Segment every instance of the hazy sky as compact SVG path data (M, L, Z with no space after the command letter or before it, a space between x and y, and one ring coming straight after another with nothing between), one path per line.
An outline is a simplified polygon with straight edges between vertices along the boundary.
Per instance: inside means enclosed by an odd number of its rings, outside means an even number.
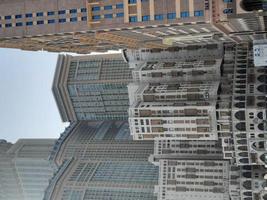
M57 54L44 52L33 52L10 49L0 49L0 89L1 93L0 98L0 139L4 139L13 142L20 138L57 138L67 124L62 123L51 89L54 71L56 64Z

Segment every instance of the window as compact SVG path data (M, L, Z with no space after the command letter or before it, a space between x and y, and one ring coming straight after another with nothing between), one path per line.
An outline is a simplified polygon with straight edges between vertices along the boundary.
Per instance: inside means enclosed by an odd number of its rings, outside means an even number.
M142 21L149 21L150 20L150 16L148 15L144 16L142 16Z
M117 5L116 3L116 8L119 9L123 9L123 3L118 3Z
M25 15L26 18L31 18L32 17L32 13L28 13L26 14Z
M77 13L77 9L72 9L71 8L70 13L73 14Z
M163 15L161 14L157 15L155 15L155 20L163 20Z
M49 21L48 19L48 24L52 24L56 22L55 21L54 19L50 19Z
M27 22L26 21L26 26L32 26L33 24L33 22L31 21Z
M92 6L92 11L100 11L100 7L98 6L94 6L93 8Z
M229 14L233 13L233 9L229 8L228 9L224 9L223 12L225 14Z
M77 22L77 17L72 17L74 18L70 18L70 22Z
M224 3L231 3L233 1L231 0L223 0Z
M4 27L8 28L12 27L12 23L9 23L4 25L6 26Z
M91 17L93 18L91 19L95 20L99 20L101 18L100 15L95 15Z
M82 22L83 21L87 21L87 17L86 16L82 16L84 17L81 17Z
M45 23L44 22L43 20L39 20L38 22L37 20L37 25L41 25Z
M0 24L0 28L2 28L2 24Z
M17 27L23 26L23 23L21 22L17 22L16 24L16 28Z
M128 0L128 3L131 4L136 4L136 1L138 0Z
M81 12L87 12L87 9L85 8L81 8Z
M184 11L182 12L181 13L181 18L184 18L189 17L189 12L188 11Z
M194 11L194 16L199 17L200 16L204 16L204 14L203 10L196 10L198 11Z
M129 22L137 22L137 17L136 16L133 16L129 17Z
M106 14L105 13L104 18L110 19L113 18L113 15L111 14Z
M124 15L124 13L118 13L117 12L116 17L123 17Z
M175 19L176 17L176 13L168 13L167 15L167 19Z
M104 6L104 10L112 10L112 5L106 5L108 6Z
M65 23L66 21L66 19L65 18L61 18L60 20L59 18L59 23Z
M48 11L47 14L49 16L51 16L55 14L55 12L53 11Z
M37 12L36 15L38 17L42 17L43 16L43 12Z
M62 15L66 13L66 11L64 10L59 10L58 13L60 15Z
M5 16L5 20L7 20L11 19L11 18L10 14L9 16Z
M14 16L16 17L14 18L19 19L23 17L21 16L23 15L19 14Z

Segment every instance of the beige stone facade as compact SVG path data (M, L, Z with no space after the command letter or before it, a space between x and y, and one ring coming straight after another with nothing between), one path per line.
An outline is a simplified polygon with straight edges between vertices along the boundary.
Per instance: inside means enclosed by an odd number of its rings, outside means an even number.
M134 1L118 0L99 1L93 0L79 0L75 1L67 0L59 0L21 1L15 0L9 1L5 0L0 2L0 47L17 48L28 50L43 50L61 52L70 52L87 53L93 51L103 51L122 48L167 48L173 45L185 45L193 43L205 43L215 41L235 40L238 41L245 39L261 38L261 33L250 37L251 31L255 30L258 31L264 30L264 19L262 14L257 12L252 12L248 13L242 10L239 6L239 0L226 3L224 1L210 0L147 0L143 1L139 0ZM228 38L229 34L232 38Z

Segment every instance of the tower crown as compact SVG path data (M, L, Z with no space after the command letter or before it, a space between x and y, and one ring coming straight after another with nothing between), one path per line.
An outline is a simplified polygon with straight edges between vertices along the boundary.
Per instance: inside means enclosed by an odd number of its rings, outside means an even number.
M246 11L263 10L267 10L267 1L265 0L242 0L240 3L240 7Z

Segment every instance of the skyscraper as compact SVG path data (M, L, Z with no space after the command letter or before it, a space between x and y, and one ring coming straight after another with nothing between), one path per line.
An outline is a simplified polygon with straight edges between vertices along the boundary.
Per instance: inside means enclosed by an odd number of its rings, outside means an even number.
M50 154L55 140L49 139L19 139L16 143L12 145L8 145L10 147L4 151L1 150L0 170L1 178L0 184L1 186L0 193L0 199L7 200L42 200L46 187L48 186L49 180L57 169L53 163L49 162L48 157ZM2 142L0 144L2 150L5 145L7 147L7 143Z
M97 200L98 199L135 200L153 200L157 198L154 195L154 186L157 182L158 178L158 167L155 166L148 162L148 157L153 151L153 142L149 141L145 141L141 142L129 140L130 136L127 121L83 121L71 125L62 135L55 145L54 150L50 158L61 167L51 182L46 192L45 198L50 200L57 199Z
M147 56L148 59L135 65L133 72L133 77L135 82L128 86L130 99L129 118L130 129L135 139L150 140L156 137L160 137L172 139L192 140L196 139L201 140L217 140L216 105L217 93L219 86L220 69L222 62L221 58L214 59L207 58L208 52L203 53L201 57L194 57L191 55L198 55L196 50L192 47L192 52L181 49L176 52L165 52L162 54ZM215 45L216 49L213 49L213 54L219 56L222 49ZM174 55L178 56L175 59Z
M15 200L19 199L22 194L22 189L20 186L18 176L16 175L16 171L14 167L14 164L12 160L12 157L7 154L8 148L9 150L12 145L12 144L5 141L6 140L1 140L0 143L0 199L3 200L5 199L10 200Z
M30 50L41 50L86 53L94 51L103 51L112 49L127 48L167 48L173 45L182 45L194 43L204 43L218 41L233 40L237 41L254 39L264 38L265 22L264 12L248 12L240 7L240 0L223 1L211 0L190 0L186 1L172 0L145 0L147 1L136 0L130 1L114 0L81 0L73 1L65 0L61 1L47 0L34 1L28 0L22 2L15 0L9 1L5 0L0 2L0 14L1 12L0 29L1 47L18 48Z
M59 55L53 85L53 92L63 121L90 120L123 120L127 119L127 111L129 103L127 85L132 80L131 71L121 55L118 53L116 54L80 56L67 56Z
M266 128L266 105L264 96L266 93L266 70L263 68L254 68L253 64L252 47L247 43L236 45L229 43L224 46L223 57L211 60L204 58L200 58L183 61L178 61L174 59L170 59L170 56L163 55L142 57L147 60L135 62L133 73L134 82L128 86L130 99L129 118L130 128L134 139L149 140L158 137L169 139L180 138L184 140L215 140L221 138L225 158L235 158L238 165L245 165L250 164L261 165L265 164L265 153L264 136L262 134ZM190 51L187 56L190 57Z

